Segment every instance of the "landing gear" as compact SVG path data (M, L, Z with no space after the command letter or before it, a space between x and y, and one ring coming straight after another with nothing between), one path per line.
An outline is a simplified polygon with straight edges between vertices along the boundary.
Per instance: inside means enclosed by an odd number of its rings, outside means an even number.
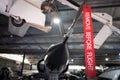
M20 27L26 22L23 18L22 20L19 16L12 16L11 18L11 22L14 26L19 27Z

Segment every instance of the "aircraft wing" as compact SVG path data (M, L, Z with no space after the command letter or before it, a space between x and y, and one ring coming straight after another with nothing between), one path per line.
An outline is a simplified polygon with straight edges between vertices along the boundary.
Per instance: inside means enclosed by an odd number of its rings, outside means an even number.
M11 8L9 12L10 15L20 16L20 18L25 19L26 23L30 24L30 26L41 30L46 32L50 31L47 29L51 29L46 27L45 26L46 17L45 14L43 14L41 10L37 8L23 0L16 0L12 7ZM38 3L37 5L39 5ZM37 28L36 26L37 24Z

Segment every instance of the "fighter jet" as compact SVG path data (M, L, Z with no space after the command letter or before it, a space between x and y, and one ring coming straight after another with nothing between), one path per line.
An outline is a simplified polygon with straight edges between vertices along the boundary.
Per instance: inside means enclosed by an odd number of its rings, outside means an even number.
M69 53L66 43L69 37L73 30L73 27L74 25L77 20L77 19L79 16L82 12L82 7L84 3L84 1L81 5L77 3L72 0L56 0L58 1L65 5L69 6L69 7L74 9L78 11L77 15L76 16L77 18L76 18L72 21L76 21L74 22L73 22L67 33L67 37L66 35L63 41L64 42L61 42L57 44L55 44L51 46L50 47L47 52L45 57L43 57L45 58L39 61L37 66L38 68L38 70L39 72L48 73L49 77L49 80L58 80L58 75L63 72L67 71L68 67L69 59ZM100 48L105 41L112 33L112 31L120 32L120 30L113 26L112 23L112 17L109 15L105 13L97 13L92 13L92 18L96 19L98 21L103 23L104 25L103 27L98 33L94 40L95 40L95 48L98 49ZM105 34L103 33L107 32L106 35ZM103 14L105 15L103 16L102 14ZM103 34L104 34L104 36L102 36ZM109 23L108 21L109 19ZM105 19L106 18L108 19ZM107 23L109 24L106 24ZM112 30L111 29L112 27Z
M85 2L82 2L84 3L80 6L78 11L77 12L76 16L68 29L68 31L67 31L65 36L64 34L64 38L63 41L56 44L51 45L48 49L46 53L46 55L43 59L38 62L37 67L39 72L42 72L47 74L48 75L48 79L51 80L57 80L59 79L59 75L67 71L69 64L69 52L68 47L66 43L67 43L67 41L72 33L74 28L74 26L82 12L82 7Z

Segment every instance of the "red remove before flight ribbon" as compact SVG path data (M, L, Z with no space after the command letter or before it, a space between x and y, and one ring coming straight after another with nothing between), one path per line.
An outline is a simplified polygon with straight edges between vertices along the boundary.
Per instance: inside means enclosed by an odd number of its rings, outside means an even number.
M84 31L84 48L85 60L86 72L86 76L90 78L95 78L96 76L96 71L95 67L96 65L95 61L94 46L93 36L92 25L91 9L91 7L89 6L83 6L83 17Z

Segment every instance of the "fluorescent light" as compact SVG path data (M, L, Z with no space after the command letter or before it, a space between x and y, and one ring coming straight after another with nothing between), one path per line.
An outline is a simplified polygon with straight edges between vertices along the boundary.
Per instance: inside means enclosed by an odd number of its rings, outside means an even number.
M74 65L69 65L69 69L77 69L78 70L85 69L85 67L84 66Z
M80 70L85 69L85 66L73 65L69 65L69 69L72 70L77 69L75 70ZM101 68L98 66L95 67L95 68L100 70Z
M1 57L6 58L12 60L19 61L17 62L22 62L23 60L23 56L22 55L12 54L0 54ZM27 60L29 59L25 59L24 63L30 64L31 63Z
M58 18L56 18L52 21L56 24L59 24L60 23L60 19Z

